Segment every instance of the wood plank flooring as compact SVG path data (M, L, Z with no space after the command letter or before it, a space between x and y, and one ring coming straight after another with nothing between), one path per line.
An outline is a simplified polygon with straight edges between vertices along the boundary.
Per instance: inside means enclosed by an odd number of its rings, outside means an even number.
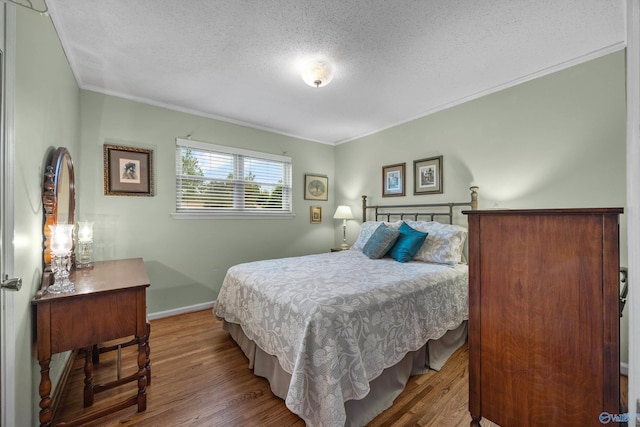
M137 414L135 405L86 425L91 427L120 426L178 427L183 426L289 426L304 427L305 423L287 409L283 401L272 394L267 381L254 375L248 368L246 357L211 314L211 309L151 321L151 384L147 389L147 410ZM412 377L403 393L398 397L391 408L381 414L368 425L373 427L392 426L433 426L446 427L469 426L471 420L468 411L468 350L466 344L455 353L440 372L430 372L424 375ZM77 358L56 416L57 423L134 395L137 390L136 382L130 383L96 395L93 407L86 411L82 407L82 392L84 384L83 358ZM116 352L101 354L101 359L94 372L94 384L116 379ZM135 372L136 348L129 347L122 350L122 377ZM496 426L484 419L481 426Z

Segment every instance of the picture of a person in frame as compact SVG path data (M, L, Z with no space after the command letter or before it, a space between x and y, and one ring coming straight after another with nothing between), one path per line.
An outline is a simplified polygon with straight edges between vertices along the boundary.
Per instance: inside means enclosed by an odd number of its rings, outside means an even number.
M435 180L435 166L427 166L422 168L421 167L421 172L420 187L432 187L436 185Z
M127 183L140 183L139 166L140 162L136 160L126 159L120 159L120 181Z

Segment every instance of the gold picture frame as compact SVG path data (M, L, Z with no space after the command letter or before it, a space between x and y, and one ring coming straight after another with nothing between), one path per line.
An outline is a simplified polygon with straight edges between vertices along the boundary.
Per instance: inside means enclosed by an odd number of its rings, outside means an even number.
M153 175L153 150L140 148L108 144L104 144L103 149L104 173L104 194L111 196L154 196Z
M304 181L304 200L310 200L327 201L329 189L328 188L328 178L326 175L310 174L305 174Z
M322 207L320 206L311 206L310 209L310 220L311 224L320 224L322 221Z

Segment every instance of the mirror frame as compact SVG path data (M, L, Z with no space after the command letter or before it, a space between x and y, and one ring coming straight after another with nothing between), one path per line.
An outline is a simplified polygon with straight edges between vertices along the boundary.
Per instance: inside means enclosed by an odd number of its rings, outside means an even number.
M51 155L44 174L43 193L42 199L44 216L43 221L43 276L42 287L38 293L41 295L52 280L51 267L51 255L50 240L51 234L48 226L60 223L74 224L75 202L75 180L73 163L68 149L64 147L58 147ZM68 206L65 206L67 213L67 218L58 218L59 208L63 208L59 204L62 195L66 190L68 193ZM69 175L68 184L63 188L62 178L65 172ZM72 266L75 266L75 243L72 249Z

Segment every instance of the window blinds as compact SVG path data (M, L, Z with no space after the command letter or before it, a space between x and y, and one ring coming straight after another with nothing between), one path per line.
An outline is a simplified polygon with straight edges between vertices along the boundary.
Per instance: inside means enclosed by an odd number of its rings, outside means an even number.
M280 214L292 214L291 195L291 159L290 157L176 138L176 213L214 213L246 215L255 214L264 214L276 216Z

